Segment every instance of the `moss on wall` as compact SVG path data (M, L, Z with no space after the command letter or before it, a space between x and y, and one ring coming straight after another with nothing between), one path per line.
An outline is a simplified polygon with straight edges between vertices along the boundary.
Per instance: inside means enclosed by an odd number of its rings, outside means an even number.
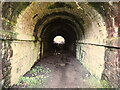
M112 11L113 11L112 5L111 7L108 2L98 2L100 3L96 2L89 2L88 4L94 8L96 10L104 17L106 17L108 15L113 15Z
M17 21L18 20L16 20L18 16L21 12L22 11L31 3L27 2L5 2L4 4L3 2L2 9L2 13L3 23L2 21L3 29L6 30L11 30L13 26L14 26Z
M72 9L76 7L75 6L71 4L69 4L62 2L55 2L57 3L53 3L48 6L48 9L61 8L68 8Z
M18 34L11 31L5 30L1 30L0 32L0 36L3 36L0 38L4 39L8 39L13 40L11 39L16 39L17 35Z
M2 77L3 81L3 87L7 88L11 86L10 85L11 81L10 82L11 74L11 64L10 60L13 55L13 51L11 45L10 46L11 42L9 41L3 41L2 44L3 42L2 49L2 69L3 79Z
M90 5L100 13L102 14L103 13L104 5L106 3L102 2L99 3L95 2L89 2L89 6Z

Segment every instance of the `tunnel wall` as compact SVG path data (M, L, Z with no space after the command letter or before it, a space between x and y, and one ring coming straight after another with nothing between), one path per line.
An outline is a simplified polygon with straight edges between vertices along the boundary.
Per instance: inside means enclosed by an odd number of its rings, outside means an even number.
M0 39L0 90L2 86L2 81L1 83L2 79L2 41ZM2 5L0 1L0 17L1 19L2 15ZM2 21L0 18L0 31L1 31L2 27Z
M25 74L27 70L28 72L30 69L39 58L39 54L40 50L39 48L40 48L39 42L35 43L34 42L30 42L24 41L26 42L20 42L18 40L17 44L16 42L13 42L11 45L12 48L14 48L13 53L14 51L13 56L10 61L11 63L11 68L12 66L11 73L11 84L17 83L16 82L20 76ZM18 49L19 47L19 51Z
M104 55L105 49L106 48L92 45L86 45L78 43L77 44L76 52L77 52L76 56L79 61L90 71L90 73L100 79L101 79L101 76L104 69Z
M12 85L16 83L17 83L18 80L20 76L25 74L28 70L29 71L34 64L39 58L40 51L39 48L40 46L38 41L37 43L26 41L3 41L2 44L3 44L2 47L3 52L2 50L3 57L2 58L3 68L2 66L3 72L3 79L2 83L4 84L4 87L7 87Z
M99 42L93 42L91 41L96 41L89 38L91 40L86 41L88 39L84 39L86 40L82 42L78 42L76 43L77 47L76 51L77 51L76 57L86 66L91 73L100 79L105 80L107 81L111 88L112 87L120 87L119 82L120 82L120 78L119 71L120 73L119 67L120 69L119 58L120 54L119 52L120 48L119 43L120 42L119 37L119 23L118 19L120 16L119 9L120 7L118 3L110 4L106 3L104 7L104 4L103 7L100 11L98 7L99 7L100 3L99 5L95 5L95 3L92 3L92 6L97 7L97 9L96 9L100 14L103 18L104 22L102 22L106 25L106 29L98 29L99 30L105 30L104 35L105 33L106 37L105 39L102 39L102 36L105 36L101 34L100 39L99 38L95 39ZM93 38L95 38L95 32L92 32L87 34L92 34ZM100 42L99 41L99 40L103 40L102 43ZM101 32L98 34L97 35L99 36ZM101 10L104 8L105 8L105 10ZM93 29L96 30L98 30L97 29ZM102 7L102 4L101 5Z
M120 40L120 33L119 35L120 28L119 30L120 26L120 22L117 20L120 19L120 11L119 13L120 6L120 2L118 3L116 3L112 4L112 9L113 7L112 11L110 8L106 10L108 11L106 12L109 12L106 17L107 18L106 21L108 35L107 38L108 38L106 44L106 45L111 46L112 46L112 47L106 47L105 50L106 48L105 53L105 68L103 72L102 79L107 80L105 81L109 81L108 82L111 87L120 87L120 68L119 70L120 66L120 42L119 44ZM115 48L111 48L113 47L114 47Z
M101 76L104 69L105 69L104 66L105 61L104 60L105 47L99 46L96 45L105 45L106 44L105 42L107 35L105 22L103 18L98 12L93 10L89 15L90 15L90 23L85 22L88 24L84 25L85 31L85 35L83 39L76 42L76 58L89 70L91 74L96 76L97 78L101 79ZM88 12L90 11L85 11ZM91 45L94 44L95 44L95 45Z
M25 13L22 13L28 4L29 3L3 3L2 16L2 30L0 31L2 35L1 34L2 44L2 48L1 46L2 52L2 79L1 83L4 87L8 87L18 82L18 80L20 76L25 74L28 70L29 71L34 64L40 57L40 43L39 41L35 41L33 36L28 34L24 34L28 31L22 33L23 34L21 37L21 33L18 32L15 32L15 29L19 31L22 31L24 27L19 27L21 26L16 24L17 22L25 24L27 27L28 23L26 22L25 22L23 17L19 19L16 18L20 17L19 14L23 15L24 17ZM29 25L26 30L35 29L33 28L29 28ZM18 6L19 7L15 9L16 6ZM18 35L19 37L16 36Z

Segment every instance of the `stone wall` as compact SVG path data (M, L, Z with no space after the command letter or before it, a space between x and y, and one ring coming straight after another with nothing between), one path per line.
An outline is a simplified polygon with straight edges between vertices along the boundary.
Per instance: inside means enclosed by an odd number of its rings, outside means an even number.
M76 44L76 58L87 68L90 73L94 75L98 78L101 79L101 76L104 69L104 56L105 48L101 46L107 44L105 42L107 38L106 26L105 21L103 18L97 11L94 10L90 12L93 12L89 14L91 16L90 21L90 23L88 23L86 22L84 26L85 30L85 34L83 39L82 37L82 40L77 41ZM86 12L88 12L87 9ZM101 45L100 47L99 45L100 45Z
M7 87L12 85L18 82L18 80L20 76L25 74L28 70L29 71L34 64L39 58L40 50L40 46L39 42L34 43L36 42L24 41L3 41L2 44L2 62L3 78L4 84L3 82L4 87Z
M3 77L2 72L2 41L0 39L0 90L2 86L2 75ZM0 1L0 17L1 19L2 15L2 5ZM1 31L2 27L2 21L0 18L0 31ZM1 38L1 34L0 36Z
M2 44L2 68L3 80L2 80L4 87L9 87L10 85L11 69L11 65L10 58L12 57L13 53L12 49L10 44L12 43L8 41L3 41Z
M83 44L77 43L77 45L75 46L77 46L76 50L77 52L76 56L79 61L88 69L89 72L90 70L90 73L100 79L101 79L101 76L104 69L104 62L105 64L104 60L104 56L105 48L103 47L92 45L87 44Z
M105 54L105 70L104 70L102 78L104 78L107 82L108 80L109 85L112 87L120 87L120 68L119 70L120 66L120 60L119 62L120 56L120 52L119 54L120 48L120 38L119 31L120 23L118 19L120 18L120 11L119 13L120 6L120 2L118 3L113 3L112 5L110 4L112 8L112 11L110 8L106 10L110 13L105 14L107 15L106 20L107 30L108 34L107 39L108 39L106 43L106 45L110 46L111 47L106 47Z
M0 47L2 51L2 63L1 62L0 65L2 64L2 72L3 75L0 74L0 78L2 79L2 82L1 82L4 88L5 87L9 87L18 82L18 80L20 76L25 74L28 70L29 71L34 64L40 57L40 43L39 41L35 41L35 39L30 37L34 37L31 35L32 36L28 35L24 36L24 34L20 37L22 38L17 37L18 35L22 35L16 32L15 31L16 28L15 27L19 28L20 31L25 27L21 28L19 27L21 26L16 25L17 22L21 23L24 21L20 22L17 18L19 17L19 14L21 14L28 4L29 3L2 3L2 30L0 32L1 37L0 37L2 41L2 46ZM34 31L34 28L31 28L27 27L28 30L33 29ZM16 4L18 6L15 10Z
M106 48L105 55L105 70L103 72L102 79L107 80L105 81L109 82L109 85L113 87L119 87L119 77L120 79L119 73L120 75L119 68L119 63L120 49Z
M105 6L102 2L101 4L97 5L94 3L91 4L93 5L103 18L104 21L103 22L106 27L107 28L101 28L101 29L96 27L98 25L94 26L95 24L93 24L93 27L89 28L88 32L86 31L88 34L85 35L89 36L81 41L76 43L77 49L76 48L77 53L76 56L79 61L87 67L90 72L100 79L106 80L110 86L116 88L116 87L120 87L119 80L120 82L120 67L119 60L120 52L119 54L120 46L119 44L120 40L119 31L120 23L118 19L119 19L120 15L119 11L120 5L120 4L116 3L112 4L112 5L108 3L105 3ZM98 8L99 5L103 8ZM98 26L100 25L100 28L101 26L101 22ZM94 29L92 29L92 28L94 27ZM104 10L102 9L104 8ZM97 39L96 37L97 35ZM94 31L95 30L97 31ZM98 31L100 32L97 32ZM91 35L93 36L90 36Z
M110 86L110 87L115 88L116 88L120 87L120 83L119 85L120 79L120 66L119 62L120 50L119 48L109 47L102 46L98 45L87 44L83 43L82 44L80 43L76 43L77 48L76 49L76 58L89 70L91 74L95 76L99 79L102 80L106 80Z
M13 55L10 61L11 63L11 68L12 66L11 73L11 85L12 85L18 82L19 77L22 75L23 75L28 71L29 71L34 64L39 58L40 52L40 44L39 42L33 43L35 42L23 41L13 41L11 45L11 46L13 49Z

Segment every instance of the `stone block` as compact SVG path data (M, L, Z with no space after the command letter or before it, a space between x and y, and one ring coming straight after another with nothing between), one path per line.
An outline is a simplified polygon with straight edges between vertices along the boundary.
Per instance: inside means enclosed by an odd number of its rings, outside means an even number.
M81 61L80 62L89 70L87 71L91 71L89 72L94 75L98 78L101 79L101 76L104 69L104 62L105 64L104 59L104 55L105 49L106 48L92 45L78 44L80 43L76 44L77 46L77 53L76 51L77 55L77 59Z
M13 54L13 55L10 60L11 64L11 69L12 67L11 72L11 85L12 85L18 82L18 80L20 76L25 74L26 72L30 70L34 63L38 60L39 56L40 48L40 44L39 42L33 43L35 42L21 41L17 42L15 40L11 45L12 48L14 53ZM25 68L22 67L24 66Z

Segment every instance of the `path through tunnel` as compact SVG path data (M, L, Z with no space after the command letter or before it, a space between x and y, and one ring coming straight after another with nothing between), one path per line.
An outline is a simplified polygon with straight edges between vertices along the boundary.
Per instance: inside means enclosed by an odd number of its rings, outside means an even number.
M59 48L57 46L55 49L55 44L53 42L53 38L54 40L55 36L60 36L64 37L65 41L65 45L64 43L63 47L64 45L63 50L67 50L70 51L74 50L74 54L75 52L75 46L74 46L76 41L79 40L80 36L81 38L80 34L82 34L82 30L81 32L79 31L80 25L80 24L76 18L75 17L75 16L66 12L59 12L55 13L53 12L52 14L48 15L46 15L46 21L43 22L46 22L43 27L41 33L37 38L37 39L41 38L42 43L41 48L44 48L42 49L41 50L42 54L41 56L45 54L45 52L54 51ZM35 27L35 30L37 30L38 27L39 29L39 25L41 21L40 22L38 21ZM34 32L36 33L36 31ZM43 18L44 20L44 17Z
M59 79L59 80L51 78L58 84L54 84L53 87L58 87L60 83L62 87L80 87L84 86L88 88L93 86L83 81L88 80L91 82L90 76L94 76L98 81L103 83L103 86L97 86L103 88L104 84L113 87L119 87L119 55L120 49L119 42L120 36L119 29L120 31L119 24L119 18L120 14L119 12L120 6L119 2L114 3L104 2L98 2L100 3L94 2L4 2L1 3L2 7L2 43L3 57L2 55L3 63L3 86L6 87L11 86L15 84L19 81L20 76L25 75L30 76L29 72L36 67L35 65L39 66L41 65L48 66L53 72L49 75L53 76L56 75L55 77ZM54 38L57 36L61 36L65 39L65 43L63 44L54 43ZM51 81L50 78L48 82L48 87L50 87ZM68 83L64 80L69 81ZM60 77L64 77L63 79Z

